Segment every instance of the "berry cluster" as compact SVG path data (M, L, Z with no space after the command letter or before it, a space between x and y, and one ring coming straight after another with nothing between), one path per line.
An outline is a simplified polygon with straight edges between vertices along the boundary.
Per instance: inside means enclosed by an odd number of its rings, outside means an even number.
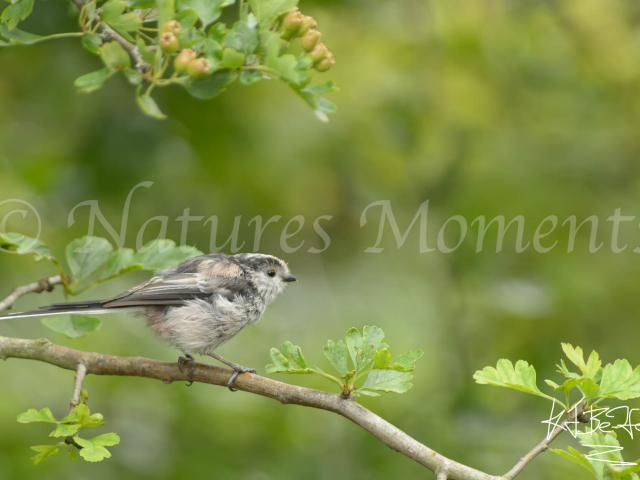
M317 23L314 18L302 14L297 7L296 7L285 16L283 22L283 30L280 36L286 40L292 40L299 36L301 46L308 54L313 63L313 67L319 72L327 72L335 63L335 59L333 55L323 43L319 43L321 33L316 29Z
M187 74L194 79L199 79L204 77L211 69L211 64L206 58L197 58L197 53L190 49L182 49L174 60L174 69L177 74ZM178 35L182 28L179 22L175 20L171 20L163 25L160 30L160 36L159 43L162 50L166 53L174 53L179 50L180 46Z

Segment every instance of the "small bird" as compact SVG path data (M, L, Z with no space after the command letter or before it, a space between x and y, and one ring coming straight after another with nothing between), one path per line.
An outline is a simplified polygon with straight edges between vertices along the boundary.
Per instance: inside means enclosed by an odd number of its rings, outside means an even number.
M36 317L67 314L99 314L132 311L136 315L145 318L148 326L155 331L158 337L179 349L186 357L179 357L178 364L181 370L184 364L194 362L193 354L209 355L235 370L226 385L234 392L233 385L239 373L256 373L255 369L236 364L215 353L214 350L236 335L246 326L257 324L266 308L285 288L288 282L296 281L285 262L273 256L261 254L210 254L191 258L172 268L156 272L154 277L111 299L53 304L39 309L2 316L0 320L28 317Z

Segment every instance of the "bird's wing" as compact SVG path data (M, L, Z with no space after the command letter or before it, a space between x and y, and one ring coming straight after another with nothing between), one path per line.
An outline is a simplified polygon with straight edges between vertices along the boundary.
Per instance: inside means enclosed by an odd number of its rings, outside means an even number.
M184 271L175 271L157 276L103 303L103 308L112 308L136 306L157 306L181 305L187 300L198 298L206 298L216 294L231 298L249 283L241 267L235 263L227 260L211 259L206 258Z
M42 307L38 310L10 314L0 319L67 314L95 314L106 313L112 309L134 309L138 307L161 306L180 306L189 300L200 298L208 298L216 294L231 298L249 283L242 268L227 256L219 255L208 255L191 259L176 267L160 272L154 277L111 299L60 303Z

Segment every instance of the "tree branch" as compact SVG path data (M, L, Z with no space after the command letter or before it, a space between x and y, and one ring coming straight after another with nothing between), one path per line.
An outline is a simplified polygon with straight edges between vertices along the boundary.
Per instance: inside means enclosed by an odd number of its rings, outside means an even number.
M87 367L83 363L79 363L76 372L74 389L71 401L70 406L69 414L73 413L75 407L79 405L82 389L87 372Z
M568 423L577 418L583 421L584 403L577 406L575 410L544 439L526 455L504 476L493 476L446 458L415 440L404 432L355 402L353 398L345 399L339 396L316 390L287 384L253 374L240 374L233 385L236 389L278 400L283 404L295 404L329 411L345 417L375 436L388 446L426 467L436 474L436 480L512 480L538 455L548 449L549 444L563 432ZM74 390L70 404L70 414L78 404L86 374L143 377L155 379L168 383L175 381L198 382L226 387L233 370L205 364L197 363L183 373L178 367L177 362L171 363L138 357L120 357L80 351L56 345L45 339L33 340L17 339L0 336L0 359L17 358L35 360L52 364L61 368L76 371ZM52 290L55 285L62 283L62 277L56 276L15 288L9 296L0 302L0 311L11 308L17 299L26 294Z
M516 465L506 474L502 477L506 480L513 480L535 457L549 448L549 444L559 436L564 430L565 432L568 423L574 422L576 416L579 420L584 412L585 404L584 402L568 413L566 418L548 435L526 455L520 459Z
M142 57L136 46L128 41L105 22L95 22L98 23L98 27L103 33L107 37L116 41L130 54L134 61L136 69L142 72L146 72L151 67ZM84 0L70 0L80 11L85 5Z
M287 384L253 374L240 374L234 385L237 389L277 400L283 404L292 404L321 409L338 414L350 420L374 435L388 446L435 472L446 472L446 477L450 480L505 480L500 477L490 475L451 460L423 445L399 429L357 403L352 399L342 399L336 395L312 389ZM225 387L233 371L215 366L197 363L190 371L180 372L176 362L164 362L138 357L119 357L79 351L53 344L46 339L32 340L8 338L0 336L0 359L16 358L36 360L52 364L64 369L78 371L78 365L85 365L88 374L144 377L160 380L167 384L176 381L191 381L221 386Z
M52 291L55 285L62 284L62 279L60 275L43 279L38 282L35 282L27 285L16 287L4 300L0 301L0 312L12 308L15 302L21 297L30 293L40 293L46 291Z

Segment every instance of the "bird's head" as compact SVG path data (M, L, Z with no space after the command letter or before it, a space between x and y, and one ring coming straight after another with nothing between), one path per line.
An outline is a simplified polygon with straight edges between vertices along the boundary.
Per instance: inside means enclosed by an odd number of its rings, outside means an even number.
M266 303L271 303L286 288L287 284L297 280L291 273L286 263L274 256L261 254L240 254L235 256L243 267L251 280Z

